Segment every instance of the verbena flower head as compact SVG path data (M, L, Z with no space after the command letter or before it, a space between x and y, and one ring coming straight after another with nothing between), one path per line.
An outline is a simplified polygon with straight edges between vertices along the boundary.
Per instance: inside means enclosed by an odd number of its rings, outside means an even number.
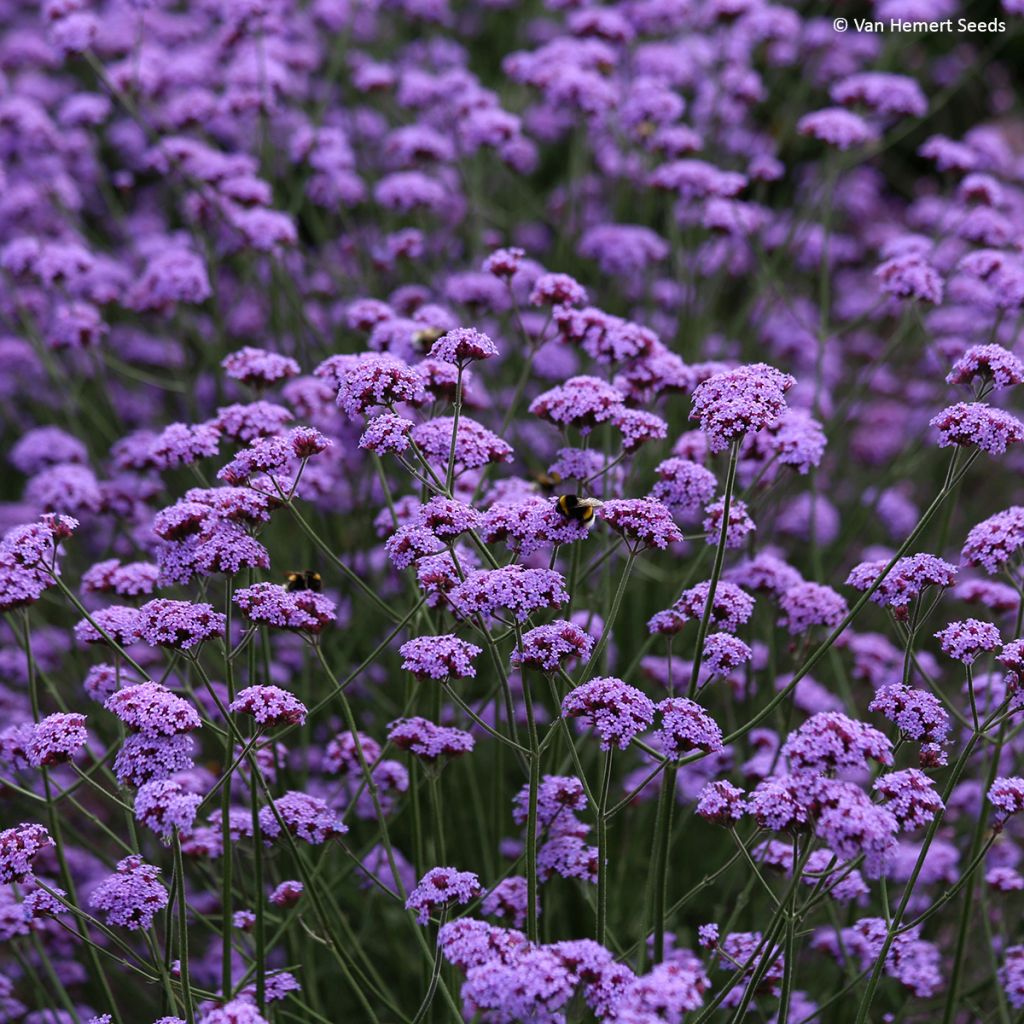
M980 522L969 531L962 550L962 556L966 564L980 566L990 574L995 574L1014 557L1024 544L1024 507L1013 506Z
M702 526L705 533L705 542L712 546L717 546L721 537L723 525L725 525L725 548L730 549L740 548L746 545L750 536L756 531L756 526L749 514L748 506L740 499L732 500L729 507L728 523L724 524L725 503L723 498L707 506Z
M905 737L916 742L941 745L946 742L950 727L949 716L939 699L927 691L914 688L899 682L881 687L868 706L870 710L879 712L896 725Z
M337 611L334 602L324 594L309 590L289 591L282 585L267 583L258 583L235 592L234 601L252 621L283 629L315 636L337 620Z
M842 769L866 768L870 759L882 765L892 764L892 745L886 736L873 727L838 712L823 712L813 716L788 737L781 751L796 771L832 772Z
M348 416L355 418L374 408L405 404L419 405L426 401L427 397L422 378L416 370L394 356L382 354L367 356L352 363L342 375L338 395L338 404Z
M11 828L0 831L0 884L20 883L32 875L33 860L54 844L49 832L43 825L31 823L22 823Z
M1010 444L1016 444L1024 440L1024 425L1018 418L1003 410L991 407L984 403L958 403L945 409L928 422L939 432L939 447L957 446L975 446L990 454L1004 454Z
M514 648L511 655L512 664L535 669L545 672L555 672L565 660L589 658L596 641L593 636L576 623L560 619L525 632L522 637L522 649Z
M982 653L994 651L1003 645L998 626L975 619L968 619L950 623L943 629L934 634L945 654L968 665L972 664Z
M393 746L408 751L424 761L434 762L441 758L455 758L471 752L475 744L473 736L465 731L451 727L437 725L424 718L414 717L396 720L388 725L388 739Z
M44 718L34 726L27 750L28 761L34 767L49 766L72 759L75 754L87 744L88 737L85 727L85 715L72 713L55 713Z
M168 647L188 652L209 639L223 636L226 625L226 617L212 608L209 604L158 598L144 604L139 611L139 637L149 645Z
M872 600L878 604L899 610L905 609L929 587L947 588L953 585L958 569L934 555L918 554L898 559L892 568L872 594ZM870 589L880 578L888 562L879 560L860 563L852 569L846 581L848 585L862 591Z
M324 800L307 793L296 791L288 791L282 796L274 800L272 806L264 806L259 812L259 825L264 836L273 839L281 835L282 826L294 836L312 845L319 845L334 837L344 834L348 829Z
M720 727L700 705L688 698L668 698L655 705L661 720L654 737L655 746L669 758L678 759L693 751L698 750L708 753L714 753L723 749L722 733Z
M753 612L755 602L753 598L735 584L720 580L715 589L709 622L712 627L726 632L733 633L749 620ZM710 583L704 582L685 590L672 609L686 621L701 621L710 591Z
M288 691L276 686L264 684L245 687L227 707L230 712L251 715L260 726L267 727L302 724L306 720L307 710L304 704Z
M221 362L227 376L255 387L265 387L283 380L296 376L300 373L300 366L294 359L274 352L248 346L227 355Z
M490 616L505 613L520 623L526 621L531 614L544 609L557 608L568 601L564 578L556 571L544 569L530 569L514 564L498 569L473 571L448 593L448 601L460 617L467 618L480 614Z
M600 424L612 420L623 406L623 396L617 389L595 377L587 376L577 376L569 379L563 384L543 393L532 402L529 408L530 413L561 427L573 427L583 434L587 434Z
M562 701L562 715L569 718L580 718L600 736L602 750L608 750L613 744L625 751L635 737L650 727L654 718L655 704L639 690L615 677L596 677L570 691Z
M705 641L702 660L702 667L709 677L729 674L751 660L753 652L749 645L729 633L721 632L708 635Z
M432 345L430 357L462 367L473 361L488 359L498 355L498 349L487 335L472 328L457 328L447 332Z
M89 905L102 911L109 925L136 931L148 929L156 916L169 902L168 892L159 879L161 872L159 868L144 861L140 856L132 855L117 862L115 873L109 876L94 889L89 898Z
M671 544L682 540L682 533L674 521L668 508L659 501L651 498L615 499L604 502L598 512L601 519L624 538L628 547L634 551L653 549L663 550Z
M797 123L797 131L801 134L829 144L841 150L846 150L865 143L875 138L875 132L863 118L853 112L837 107L829 107L804 115Z
M943 802L935 791L933 781L918 769L907 769L882 775L875 781L873 788L889 811L894 815L904 831L913 831L926 825L944 810Z
M403 658L402 668L421 678L441 679L454 678L475 678L476 672L474 661L481 652L481 648L450 634L436 636L426 636L415 638L403 644L399 652Z
M718 483L713 473L698 463L682 458L670 458L660 463L656 468L658 479L651 491L651 497L655 498L677 513L686 516L694 516L708 505L716 492Z
M987 800L996 808L995 821L1000 825L1010 817L1024 810L1024 779L1017 777L999 777L994 780L987 793Z
M461 871L451 867L435 867L425 873L406 900L406 909L414 911L421 926L427 924L432 914L453 904L467 904L482 891L477 874Z
M165 842L169 841L174 831L187 832L192 828L202 796L186 791L179 782L169 779L150 781L140 787L135 797L134 812L136 820L161 836Z
M781 623L791 635L800 635L817 626L837 627L847 614L848 607L844 598L830 587L820 584L802 581L786 589L779 599L779 607L782 614Z
M1005 389L1024 382L1024 363L1016 355L997 344L973 345L956 360L946 378L947 383L969 385L976 379L989 383L996 389Z
M696 806L696 814L710 822L725 827L731 827L745 815L747 807L745 791L723 780L708 783L701 791Z
M718 373L698 385L693 394L691 418L699 421L701 429L707 436L710 449L715 452L724 450L733 442L776 422L785 410L785 393L796 382L793 377L763 363L757 363Z
M107 699L104 706L130 728L144 734L169 736L200 728L201 721L198 713L192 705L159 683L149 681L122 688Z

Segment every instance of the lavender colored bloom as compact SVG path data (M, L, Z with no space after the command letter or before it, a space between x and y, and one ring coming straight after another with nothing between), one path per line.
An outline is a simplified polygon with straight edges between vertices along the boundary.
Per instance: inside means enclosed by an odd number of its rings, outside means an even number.
M95 564L82 575L81 582L84 590L92 592L108 592L124 597L138 596L151 594L156 588L159 570L155 564L144 562L124 564L118 559L111 559Z
M713 473L698 463L683 458L671 458L660 463L655 469L659 479L652 489L651 497L660 501L675 512L687 516L693 516L710 503L717 488L717 480Z
M470 417L462 416L458 422L455 453L456 475L494 463L512 461L513 450L508 443ZM454 428L454 417L438 417L417 425L412 432L412 439L436 465L446 466L449 459Z
M732 633L749 620L753 612L754 600L739 587L726 581L719 581L715 591L709 623L713 628ZM685 590L672 609L685 619L698 621L702 618L710 591L710 583L704 582Z
M1021 812L1024 808L1024 779L1017 777L997 777L987 791L987 799L996 808L995 821L999 827L1011 816Z
M447 332L434 343L430 351L430 357L462 367L473 361L488 359L498 354L498 350L491 339L486 335L472 328L457 328Z
M892 745L886 736L871 726L838 712L823 712L813 716L789 736L782 748L782 754L797 771L832 772L847 768L867 768L869 758L882 765L892 764Z
M564 660L589 658L595 644L595 638L575 623L560 619L525 632L522 637L522 648L513 650L511 657L512 664L537 669L544 672L555 672Z
M371 420L359 440L359 447L377 455L400 454L408 449L411 444L410 434L414 427L413 422L394 414L387 413L376 416Z
M247 346L228 355L220 362L227 376L254 387L266 387L299 374L301 369L295 360L274 352Z
M269 902L275 906L285 908L295 905L301 897L304 890L303 882L295 880L286 880L275 887L268 897Z
M779 599L779 607L782 614L780 621L791 635L801 635L816 626L837 627L848 612L848 607L845 599L830 587L820 584L808 582L799 582L788 588Z
M320 798L299 791L289 791L273 801L273 806L265 806L259 812L259 823L263 835L273 840L281 834L282 825L292 835L312 845L319 845L334 837L345 833L349 830L338 818L334 811Z
M734 441L775 423L786 409L784 394L795 382L793 377L763 363L757 363L718 373L698 385L693 394L690 418L698 420L702 431L706 433L711 451L723 451Z
M479 528L483 518L479 512L465 503L447 498L439 495L432 498L417 513L417 522L432 532L435 536L444 541L450 541L456 537Z
M247 687L240 691L228 707L231 712L251 715L261 727L302 724L308 715L305 705L290 692L273 685L256 685Z
M530 304L538 306L546 305L559 306L580 306L587 302L587 291L573 278L566 274L558 273L547 273L538 277L529 296Z
M522 876L510 876L500 882L487 892L481 904L482 912L487 915L509 920L514 928L522 928L526 921L527 909L527 879Z
M395 747L408 751L424 761L433 762L441 758L455 758L471 752L475 744L474 738L471 734L452 727L440 726L420 717L397 719L388 725L388 739Z
M157 913L165 908L169 899L167 891L159 879L161 869L144 861L140 856L133 855L118 861L115 873L109 876L95 888L89 898L89 905L104 912L108 924L135 931L148 929Z
M143 732L129 734L125 739L114 761L114 774L120 784L139 787L151 781L165 779L193 767L194 741L186 731L167 735Z
M141 640L153 646L162 646L187 651L202 644L206 640L224 635L226 619L222 613L215 612L209 604L158 598L148 602L139 609L139 621L138 630Z
M85 726L85 715L70 713L57 713L44 717L34 728L27 749L28 762L34 767L49 766L73 759L75 753L86 745L88 738Z
M893 116L923 117L927 111L927 100L916 80L903 75L880 72L864 72L847 76L833 85L830 92L833 100L847 106L860 104L877 113Z
M568 601L564 578L557 571L542 569L530 569L514 564L498 569L473 571L447 594L449 602L460 617L467 618L480 614L487 616L505 612L518 622L524 622L536 611L558 607Z
M627 545L634 552L652 548L663 550L671 544L682 540L682 534L665 505L653 498L637 498L633 499L616 499L604 502L599 511L600 518L624 537Z
M614 743L622 750L626 750L634 738L651 726L654 718L654 703L640 691L616 677L596 677L568 692L562 703L562 716L570 718L580 717L601 737L601 750L609 750Z
M978 379L990 384L996 389L1005 389L1024 382L1024 363L1015 354L996 344L972 346L957 359L946 378L947 383L969 385L973 380Z
M709 782L701 791L696 806L696 813L709 822L726 827L732 827L747 811L746 796L743 790L726 781Z
M1013 506L975 525L969 532L962 550L962 556L969 565L981 566L988 573L995 574L1009 561L1024 544L1024 507Z
M161 836L168 843L174 831L187 832L191 830L202 796L187 792L179 783L170 779L149 781L140 787L135 797L134 812L136 820Z
M454 678L472 678L476 677L475 659L481 652L481 648L450 634L436 636L426 636L415 638L403 644L400 649L403 660L402 668L421 678L443 679Z
M846 150L872 140L876 134L868 123L858 115L841 108L829 107L804 115L797 123L797 131L802 135L808 136L832 145L841 150Z
M710 677L729 674L748 662L753 656L753 650L740 639L728 633L721 632L708 635L705 641L702 662L702 667Z
M476 897L482 890L477 876L471 872L463 872L451 867L435 867L425 873L406 900L405 908L415 912L418 922L422 925L427 924L432 913L456 903L464 905Z
M921 254L912 252L892 257L882 263L875 271L884 292L899 298L910 298L934 304L942 302L944 291L942 279L933 266Z
M730 502L728 521L725 531L725 547L729 549L739 548L745 546L748 538L756 531L756 525L750 516L746 503L738 499L734 499ZM705 542L712 546L717 546L722 532L725 508L724 497L706 507L702 527L705 533Z
M711 753L723 750L722 735L720 727L699 704L686 698L669 698L656 705L662 720L654 738L656 747L668 757L678 759L695 750Z
M109 697L103 705L116 716L130 728L147 735L170 736L200 728L201 722L198 714L189 703L158 683L149 681L122 688Z
M869 705L869 710L879 712L896 725L904 736L916 742L941 745L946 742L950 728L949 717L941 702L929 692L913 688L898 682L880 688Z
M32 863L38 855L54 845L47 829L42 825L24 822L0 832L0 884L21 883L32 875Z
M898 559L890 571L872 594L872 600L878 604L891 607L899 611L903 610L926 589L933 586L944 588L953 586L958 569L934 555L918 554ZM881 576L888 563L882 560L859 563L849 574L845 583L863 591L872 587Z
M529 408L530 413L561 427L574 427L585 435L599 424L610 421L621 409L624 397L618 390L595 377L587 376L577 376L569 379L563 384L543 393L532 402Z
M945 654L968 665L972 664L980 654L998 649L1002 646L1002 640L997 626L975 619L968 619L950 623L946 627L935 634Z
M221 433L213 424L195 424L173 423L162 431L152 442L148 453L149 457L157 468L165 470L191 464L202 459L211 457L217 454Z
M356 361L343 373L338 394L338 403L348 416L354 418L376 407L407 403L415 405L421 404L427 400L422 378L417 371L399 359L389 355L371 355Z
M984 403L974 402L970 403L958 403L945 409L930 421L929 425L939 430L939 447L975 445L989 454L1004 454L1009 445L1024 441L1024 423L1006 411L991 407Z
M932 780L918 769L907 769L882 775L875 782L873 788L880 796L885 806L895 817L904 831L912 831L926 825L944 810L943 802L934 789Z
M252 621L287 630L315 635L336 621L337 612L335 604L325 595L312 591L288 591L284 586L268 583L259 583L239 590L234 595L235 602Z

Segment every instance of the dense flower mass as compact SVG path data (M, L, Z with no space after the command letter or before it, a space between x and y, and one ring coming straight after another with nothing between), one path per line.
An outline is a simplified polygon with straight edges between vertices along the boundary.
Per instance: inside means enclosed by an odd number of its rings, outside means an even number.
M1024 1L878 0L857 6L741 0L385 0L50 0L4 4L0 40L0 819L0 1024L281 1024L298 1021L514 1024L1009 1023L1024 1010L1024 957L1017 902L1024 889L1024 336Z

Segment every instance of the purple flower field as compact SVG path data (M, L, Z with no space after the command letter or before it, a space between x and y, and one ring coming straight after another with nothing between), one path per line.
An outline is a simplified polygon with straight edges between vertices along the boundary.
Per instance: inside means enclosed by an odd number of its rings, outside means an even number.
M1024 1024L1024 294L1024 0L162 0L1 0L0 30L0 1024Z

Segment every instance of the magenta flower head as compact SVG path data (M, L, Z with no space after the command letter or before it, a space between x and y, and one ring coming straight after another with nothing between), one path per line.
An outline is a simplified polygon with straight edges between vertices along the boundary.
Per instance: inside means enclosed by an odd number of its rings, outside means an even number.
M430 351L430 357L465 368L470 362L488 359L498 355L498 350L489 336L472 328L457 328L447 332L434 343Z
M1010 413L980 402L958 403L945 409L928 423L939 432L939 447L958 446L975 446L990 454L1004 454L1010 444L1016 444L1024 440L1024 424Z
M661 723L655 735L655 745L669 758L678 759L693 751L699 750L709 754L723 750L722 732L718 725L698 703L686 698L667 698L655 706L661 717Z
M226 356L221 363L227 376L240 381L253 387L264 388L283 380L296 376L300 373L299 364L292 358L273 352L253 347L245 347Z
M562 273L547 273L537 278L529 297L530 304L537 306L581 306L587 302L587 292L574 278Z
M267 727L302 724L306 721L307 711L306 706L290 692L274 685L253 685L245 688L239 692L227 709L232 712L251 715L260 726Z
M995 819L997 826L1001 828L1002 824L1011 816L1020 813L1024 808L1024 778L1018 777L998 777L993 782L987 793L987 798L996 810Z
M651 490L651 497L661 501L676 513L689 517L695 516L711 502L718 485L717 479L713 473L698 463L682 458L670 458L660 463L655 469L659 479Z
M898 682L881 687L869 705L869 710L879 712L896 725L904 737L919 743L943 745L947 740L950 727L949 717L940 700L930 693Z
M1024 382L1024 363L1016 355L997 344L974 345L957 359L946 378L947 383L969 385L975 380L979 380L995 389L1005 389Z
M413 717L396 720L388 725L388 740L397 748L408 751L423 761L434 762L441 758L451 759L471 752L476 744L471 734L456 728L437 725L424 718Z
M523 249L515 247L497 249L486 258L483 264L484 271L502 279L512 279L520 269L526 254Z
M151 781L140 787L135 798L134 811L135 819L161 836L164 842L169 842L175 831L186 833L192 828L198 808L202 800L200 795L188 792L179 782L169 779Z
M6 884L23 882L31 876L33 862L36 857L54 844L47 829L40 824L22 823L10 828L0 831L0 883Z
M727 581L719 581L715 590L709 622L712 627L722 631L733 633L749 620L753 612L755 600L738 586ZM701 621L710 591L710 583L703 582L683 592L671 609L686 621Z
M208 604L158 598L148 602L139 609L139 634L142 640L148 644L188 651L199 646L206 640L223 636L226 628L226 618L224 614L217 612Z
M278 885L268 896L268 900L272 905L285 908L295 905L300 899L304 891L304 886L302 882L295 880L286 880Z
M725 547L729 549L741 548L747 543L747 539L756 531L756 525L750 516L746 503L735 498L730 504L728 521L725 532ZM723 525L725 502L722 498L706 507L702 527L705 533L705 542L713 547L718 545Z
M872 595L872 601L880 605L890 607L900 616L905 615L908 606L929 587L947 588L953 585L958 571L956 567L935 556L923 553L898 559L892 569L883 579ZM878 581L888 562L878 560L860 563L850 571L846 584L862 591L868 590Z
M789 761L794 770L825 773L845 769L867 768L869 758L882 765L892 764L892 745L886 736L870 725L854 720L839 712L822 712L813 716L788 737L781 752Z
M470 618L475 615L498 616L504 613L519 623L524 622L536 611L560 607L569 600L564 577L552 569L528 569L515 563L498 569L473 571L447 594L449 602L460 618Z
M996 574L1011 560L1024 545L1024 506L1013 506L977 524L969 531L962 550L962 557L967 564L982 567L988 574Z
M791 635L800 635L817 626L837 627L848 612L848 607L844 598L829 586L808 582L800 582L787 589L779 599L779 607L782 614L780 622Z
M135 931L148 929L157 913L164 909L169 901L168 891L159 880L160 868L145 862L139 855L132 855L117 862L115 873L109 876L94 889L89 898L89 905L104 912L108 924Z
M131 729L150 735L171 736L200 728L201 722L199 714L189 703L159 683L149 681L122 688L107 699L104 706Z
M411 432L414 426L412 421L391 413L385 413L372 418L359 440L359 447L377 455L400 454L411 446Z
M336 621L337 613L335 603L324 594L309 590L289 591L284 586L263 582L236 591L234 600L241 610L254 622L313 636L317 635Z
M943 629L934 634L940 642L943 653L967 665L972 664L980 654L998 649L1002 646L1002 640L998 628L993 624L974 619L968 619L950 623Z
M420 373L395 356L383 354L372 354L358 360L343 373L338 394L338 404L349 417L355 418L374 408L381 407L389 408L395 405L405 403L415 405L423 404L428 399Z
M86 715L71 713L55 713L44 718L34 726L27 750L28 761L34 767L44 767L71 760L75 753L86 745L88 738L85 726Z
M636 688L615 677L596 677L570 691L562 701L562 715L567 718L580 718L601 737L601 750L609 750L613 744L625 751L636 736L648 729L653 722L655 706L649 698Z
M455 904L465 905L481 893L481 887L477 875L471 872L463 872L451 867L434 867L425 873L406 900L406 909L415 911L418 922L422 925L428 924L431 914Z
M720 632L708 635L705 641L702 662L702 666L710 678L731 673L753 658L753 652L749 645L729 633Z
M801 134L829 144L841 150L846 150L865 143L876 137L876 132L862 117L850 111L836 107L829 107L804 115L797 123L797 131Z
M576 623L559 619L528 631L522 635L522 648L513 649L511 656L512 664L549 673L557 671L560 664L567 660L589 658L595 644L595 638Z
M635 553L647 549L665 550L670 544L682 541L682 534L667 506L652 498L636 498L632 499L615 499L604 502L598 511L599 517L624 538L627 547Z
M141 618L140 609L126 606L115 605L92 612L88 619L82 619L74 627L75 638L81 643L90 644L105 644L111 641L120 645L130 645L140 640Z
M746 814L746 795L743 790L724 780L709 782L700 792L696 807L696 813L705 820L724 827L731 827Z
M777 422L786 409L785 394L795 383L795 378L766 364L757 363L718 373L698 385L693 394L690 418L698 420L702 431L706 434L710 449L715 452L728 448L731 443Z
M882 291L898 298L908 298L937 305L942 302L944 291L942 278L936 270L920 253L912 252L894 256L880 264L874 272L879 281Z
M529 406L530 413L560 427L573 427L583 434L588 434L595 426L613 419L623 407L624 396L615 388L596 377L588 376L577 376L569 379L563 384L541 394Z
M402 668L420 678L442 679L455 678L473 678L477 675L474 661L482 649L449 633L444 635L418 637L404 643L399 650L403 658Z
M418 524L428 529L439 539L447 542L463 534L479 529L483 521L482 514L465 503L439 495L430 499L418 512L416 517Z
M881 775L875 782L873 788L879 795L884 805L895 817L903 831L913 831L926 825L945 809L941 797L935 792L933 780L917 769L906 769Z
M512 461L513 449L508 443L470 417L462 416L458 422L455 452L456 475L494 463ZM455 428L454 417L438 417L417 425L411 432L412 439L435 465L446 466L449 458L453 432Z
M290 834L312 845L320 845L329 839L347 832L347 827L339 820L337 815L322 799L303 792L289 791L273 802L272 806L265 806L259 812L259 823L263 835L272 839L281 835L282 824Z
M167 735L144 732L130 733L125 739L114 761L114 775L122 785L139 787L150 781L169 778L178 772L185 771L193 767L194 741L189 733L183 732Z

